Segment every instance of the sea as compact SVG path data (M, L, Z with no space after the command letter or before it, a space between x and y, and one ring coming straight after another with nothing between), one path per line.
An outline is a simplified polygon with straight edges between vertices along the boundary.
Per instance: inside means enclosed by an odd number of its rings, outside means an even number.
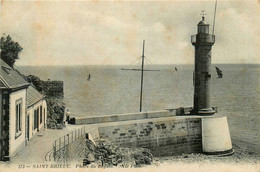
M43 80L59 80L64 81L64 97L66 105L73 117L95 116L139 112L140 104L141 72L134 70L121 70L122 68L127 69L140 69L140 66L106 66L102 65L98 66L90 65L92 66L17 66L16 68L22 73L26 75L34 75L38 76ZM218 108L219 113L227 116L233 147L249 153L260 155L260 136L259 138L260 125L260 64L213 64L211 67L211 105ZM145 71L143 83L143 111L149 111L172 108L193 106L193 94L194 90L193 85L193 65L147 65L144 69L156 70L160 71ZM223 78L218 78L215 69L215 65L223 71ZM92 77L88 80L89 73Z

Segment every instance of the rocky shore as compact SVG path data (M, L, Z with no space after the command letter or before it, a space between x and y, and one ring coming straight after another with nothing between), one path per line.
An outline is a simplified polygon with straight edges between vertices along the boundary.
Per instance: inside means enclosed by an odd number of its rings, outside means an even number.
M53 129L62 129L64 125L63 123L64 119L63 120L64 116L65 108L66 107L64 102L62 98L58 97L46 96L46 100L48 109L47 118L47 127Z
M182 170L183 167L189 168L194 167L194 171L196 168L198 171L201 169L205 170L207 168L212 170L210 171L220 171L224 169L229 169L232 171L259 171L260 169L260 157L258 153L254 152L249 152L246 150L244 150L239 147L235 145L233 145L234 150L235 150L234 154L233 154L229 156L218 156L199 154L190 154L178 156L164 157L156 157L155 156L153 165L150 167L156 167L160 168L167 167L167 168L173 166Z
M200 154L185 154L178 156L159 157L155 157L151 154L150 150L143 148L128 148L112 145L109 141L105 140L98 140L95 145L90 141L86 143L86 155L84 161L85 165L90 168L112 168L116 167L123 168L161 168L173 166L188 167L192 166L201 167L210 167L215 166L234 167L239 166L247 168L248 167L252 168L253 171L260 168L260 160L259 155L255 152L249 152L235 145L232 146L235 150L234 154L227 156L208 155Z
M121 147L111 144L109 141L100 139L95 142L95 145L91 140L87 140L86 143L85 153L85 157L83 161L85 166L89 167L90 168L107 168L116 167L125 168L142 167L147 165L151 165L153 162L153 156L150 151L149 149L141 148L135 148Z

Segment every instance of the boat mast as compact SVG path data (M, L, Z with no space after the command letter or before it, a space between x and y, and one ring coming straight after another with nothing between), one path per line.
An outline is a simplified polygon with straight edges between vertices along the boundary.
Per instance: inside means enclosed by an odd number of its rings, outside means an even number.
M143 85L143 73L144 69L143 71L144 65L144 56L145 58L144 53L145 40L143 40L143 48L142 57L142 61L141 76L141 86L140 101L140 112L142 112L142 99Z

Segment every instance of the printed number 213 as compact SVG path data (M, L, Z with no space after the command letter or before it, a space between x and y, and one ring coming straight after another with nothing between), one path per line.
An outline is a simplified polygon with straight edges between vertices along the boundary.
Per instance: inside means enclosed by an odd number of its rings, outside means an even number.
M25 165L19 165L18 168L25 168Z

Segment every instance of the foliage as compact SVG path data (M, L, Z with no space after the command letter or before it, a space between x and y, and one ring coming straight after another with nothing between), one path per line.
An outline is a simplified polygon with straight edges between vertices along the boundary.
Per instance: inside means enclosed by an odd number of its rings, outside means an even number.
M46 96L45 101L46 99L47 105L47 128L54 129L61 129L63 126L63 118L65 107L65 102L64 104L63 99L59 98L52 97Z
M4 61L10 66L13 68L16 60L19 59L19 55L23 49L19 44L18 42L13 41L10 35L4 36L6 35L3 35L0 40L1 57L3 61Z

